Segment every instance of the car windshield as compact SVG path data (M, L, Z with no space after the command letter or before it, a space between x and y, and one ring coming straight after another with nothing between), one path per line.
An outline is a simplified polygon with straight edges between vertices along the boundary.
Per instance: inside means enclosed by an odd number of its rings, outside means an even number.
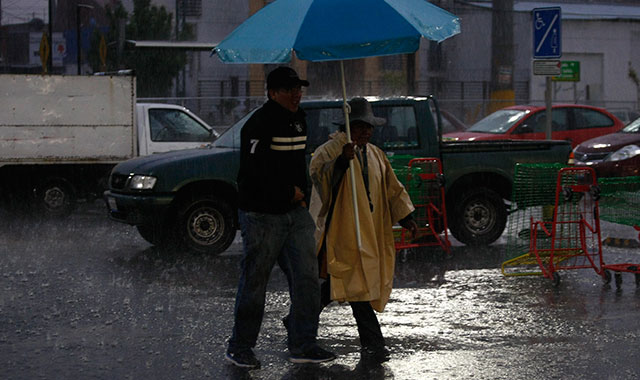
M523 118L530 111L516 110L500 110L491 114L472 125L467 131L472 132L490 133L499 134L504 133L512 127L517 122Z
M621 132L628 133L640 133L640 118L639 118L637 119L636 119L621 130Z
M240 149L240 135L242 127L246 122L253 114L257 109L254 109L234 124L224 132L212 145L219 148L229 148Z

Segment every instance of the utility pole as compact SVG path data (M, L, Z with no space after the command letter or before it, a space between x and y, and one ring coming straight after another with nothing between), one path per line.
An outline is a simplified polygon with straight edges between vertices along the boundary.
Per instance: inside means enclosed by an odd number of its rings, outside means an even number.
M514 0L492 0L492 31L491 40L492 44L491 57L491 72L490 97L492 101L490 104L490 112L509 106L514 104L515 96L513 85L514 57L513 28L513 6Z
M55 49L53 42L53 0L48 0L48 37L50 49L50 53L47 59L47 72L52 75L52 68L53 70L52 64L53 56Z
M0 64L5 65L5 60L6 60L5 56L4 41L4 35L2 27L2 0L0 0Z
M416 95L416 89L415 82L416 74L415 76L416 64L415 65L416 57L416 53L411 53L406 55L407 59L406 69L407 91L407 95Z
M77 49L77 75L81 75L81 64L82 66L81 49L81 8L90 9L94 9L94 6L85 4L76 4L76 27Z
M184 30L186 25L186 0L176 0L175 7L176 7L175 14L175 38L177 41ZM186 72L185 67L182 67L180 71L176 77L176 96L180 97L184 97L186 93Z

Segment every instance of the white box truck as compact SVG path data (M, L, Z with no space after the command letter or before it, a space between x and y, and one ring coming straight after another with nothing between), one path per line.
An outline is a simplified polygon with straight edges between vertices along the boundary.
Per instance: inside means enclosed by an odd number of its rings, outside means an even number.
M46 216L65 216L72 212L78 200L99 197L105 188L108 175L115 164L142 155L204 146L216 139L218 135L208 124L182 106L166 104L136 103L135 79L133 75L74 76L8 74L0 76L0 191L0 201L6 209L35 211Z

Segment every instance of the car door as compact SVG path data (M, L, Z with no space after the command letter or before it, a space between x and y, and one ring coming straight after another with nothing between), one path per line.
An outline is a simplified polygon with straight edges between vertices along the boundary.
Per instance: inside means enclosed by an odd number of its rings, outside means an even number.
M573 108L573 118L572 129L570 138L573 148L584 141L606 134L616 132L618 128L614 120L604 113L594 109L588 108Z
M523 139L546 140L546 109L540 109L540 110L533 112L519 124L515 128L513 132L509 136L509 138L516 139ZM568 138L569 129L569 120L568 113L566 108L552 108L552 139L557 140L564 140Z

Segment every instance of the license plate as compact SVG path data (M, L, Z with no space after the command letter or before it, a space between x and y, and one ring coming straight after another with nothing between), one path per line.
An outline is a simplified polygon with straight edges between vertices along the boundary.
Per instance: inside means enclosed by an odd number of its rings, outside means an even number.
M116 211L118 210L117 205L115 198L109 197L108 196L107 200L109 207L111 211Z

